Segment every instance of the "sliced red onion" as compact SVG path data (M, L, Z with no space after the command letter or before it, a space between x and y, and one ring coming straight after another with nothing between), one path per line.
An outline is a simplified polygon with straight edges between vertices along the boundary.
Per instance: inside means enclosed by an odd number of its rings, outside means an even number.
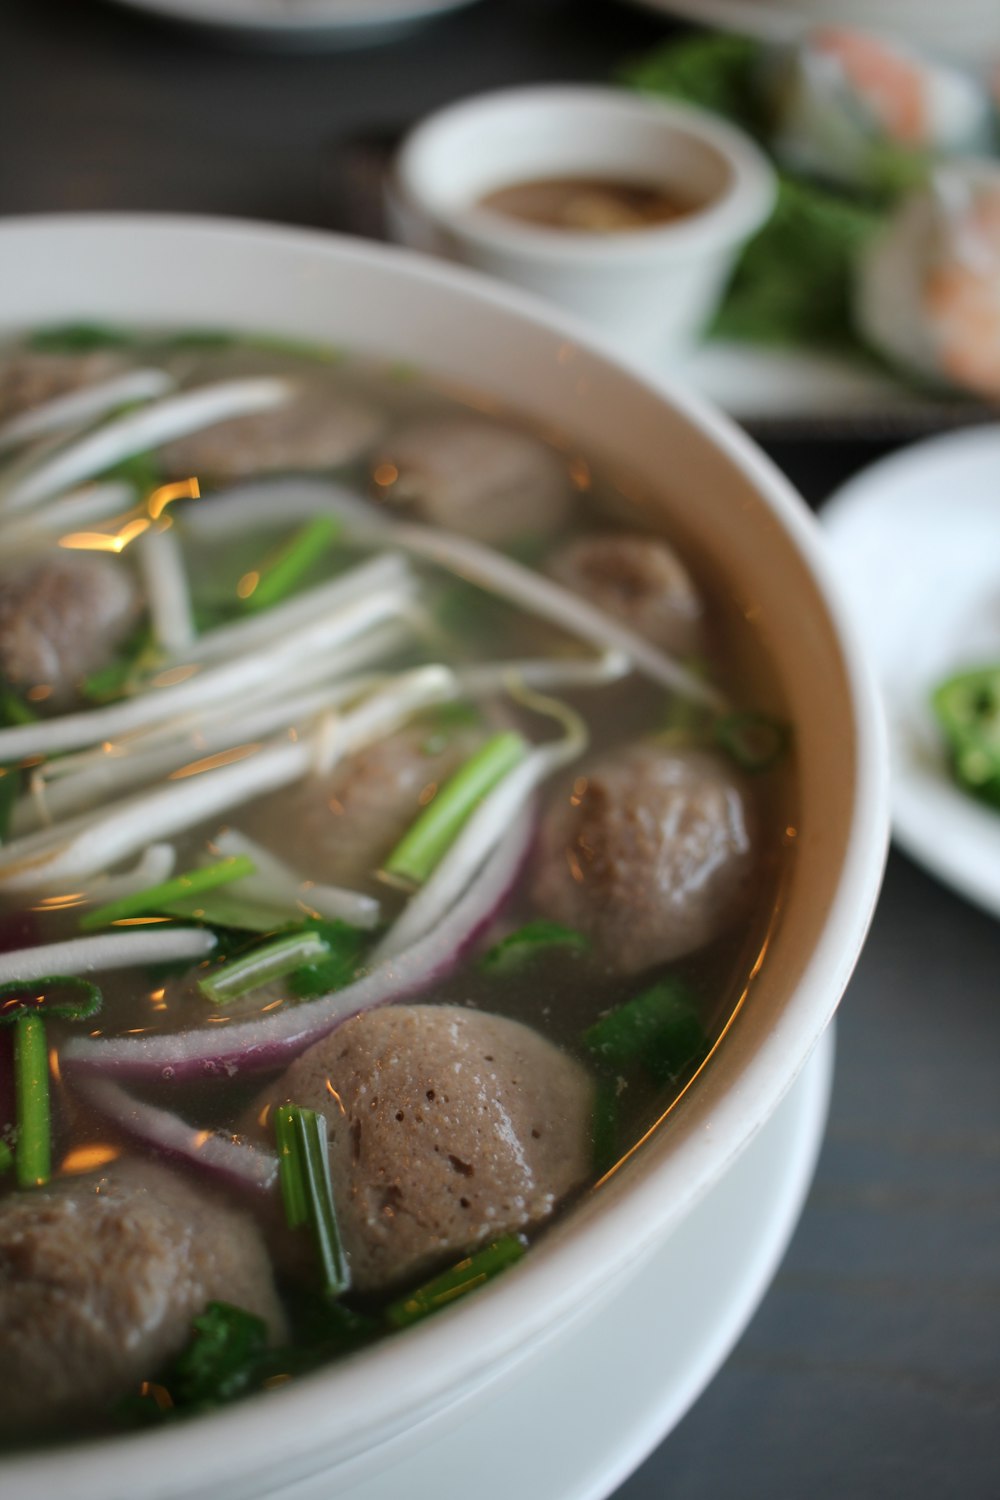
M176 1034L151 1034L113 1038L73 1038L63 1047L61 1058L63 1068L74 1073L106 1074L150 1081L187 1081L193 1078L277 1070L358 1012L411 995L450 971L464 952L489 925L512 888L531 844L534 822L533 809L525 808L513 821L510 828L457 903L435 929L403 953L383 963L350 986L312 1001L225 1025L214 1025Z
M245 1142L225 1132L196 1128L171 1112L134 1098L118 1084L107 1078L89 1078L80 1083L78 1091L93 1108L125 1135L163 1155L182 1160L215 1177L227 1180L230 1184L263 1192L273 1187L278 1175L278 1159L273 1153Z

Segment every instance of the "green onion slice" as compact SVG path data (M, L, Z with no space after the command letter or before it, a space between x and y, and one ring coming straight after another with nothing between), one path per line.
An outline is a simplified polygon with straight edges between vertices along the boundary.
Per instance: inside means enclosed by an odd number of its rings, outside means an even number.
M527 743L517 731L503 731L491 737L444 785L389 856L384 868L389 875L413 886L422 885L433 871L478 803L527 753Z
M17 1113L17 1134L15 1152L15 1167L18 1186L23 1189L44 1185L51 1177L51 1116L48 1071L48 1055L44 1020L40 1014L26 1011L17 1016L14 1026L14 1054Z
M386 1307L386 1318L395 1328L404 1328L435 1312L483 1284L521 1258L526 1248L523 1237L512 1234L499 1238L464 1259L453 1267Z
M16 1141L14 1158L18 1187L27 1188L43 1185L51 1177L51 1116L49 1082L49 1062L45 1023L46 1014L75 1021L88 1019L96 1013L102 1002L102 993L95 984L78 976L56 976L33 981L13 981L0 985L0 1024L12 1024L14 1032L14 1063L16 1110ZM51 992L69 991L73 998L62 1001L52 1001Z
M501 940L482 955L479 964L483 971L496 975L506 975L524 968L542 954L557 950L567 950L575 955L590 951L590 942L583 933L562 924L544 919L538 919L527 923Z
M32 333L28 340L28 346L35 351L50 353L87 353L107 349L117 349L128 347L134 340L134 336L123 329L111 326L91 323L75 323L42 328Z
M56 975L29 981L8 981L0 985L0 1025L14 1021L22 1014L31 1013L73 1021L87 1021L98 1013L103 1001L102 991L95 983L77 975ZM62 1001L51 997L65 991L68 997Z
M140 892L136 892L88 912L79 921L81 931L91 931L146 914L160 912L166 904L191 897L253 874L256 868L249 856L241 855L226 858L216 863L185 873Z
M337 1222L329 1171L326 1118L316 1111L289 1104L275 1110L274 1123L279 1159L279 1177L286 1218L290 1228L311 1227L319 1255L326 1294L333 1299L341 1295L350 1287L350 1273Z
M317 963L329 955L329 947L321 933L310 929L305 929L258 946L198 982L198 988L206 998L217 1004L236 999L274 981L284 978L305 966Z
M318 515L297 532L268 562L262 565L255 585L242 601L249 610L266 609L276 604L292 592L312 567L330 547L342 530L342 521L331 515Z

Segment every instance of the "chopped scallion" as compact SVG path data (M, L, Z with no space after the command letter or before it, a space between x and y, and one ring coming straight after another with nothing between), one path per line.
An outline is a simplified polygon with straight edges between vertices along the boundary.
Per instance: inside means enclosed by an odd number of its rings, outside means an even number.
M527 744L517 731L503 731L493 736L450 778L420 815L386 861L385 868L388 874L413 885L421 885L432 872L473 810L486 795L527 753Z
M29 348L39 352L81 354L108 349L117 349L127 347L133 342L133 335L120 328L90 323L77 323L43 328L32 333L28 341Z
M526 966L539 956L553 950L562 950L577 954L587 952L591 945L583 933L562 924L544 919L537 919L522 926L489 949L480 959L480 966L485 972L498 975L508 974Z
M26 1188L43 1185L51 1176L51 1134L48 1051L44 1017L48 1014L71 1020L89 1019L100 1008L102 997L100 989L90 981L77 976L56 976L29 982L19 981L0 984L0 1024L12 1024L14 1032L14 1062L16 1113L16 1140L14 1156L18 1187ZM73 998L53 1002L52 994L66 989Z
M214 1003L225 1003L292 974L302 967L323 960L330 951L322 935L315 930L305 929L258 946L198 982L198 988L205 997Z
M481 1285L521 1258L525 1250L523 1238L513 1234L499 1238L461 1261L453 1267L386 1307L386 1319L397 1328L404 1328L435 1312Z
M196 897L202 892L208 891L255 873L255 865L247 855L229 857L211 865L182 874L143 891L136 892L88 912L79 921L81 931L91 931L143 915L160 912L167 904Z
M10 684L0 681L0 725L7 727L37 722L37 716L20 695Z
M14 1025L14 1052L17 1111L17 1134L15 1152L15 1166L18 1185L21 1189L44 1185L51 1177L51 1119L48 1068L48 1055L44 1020L39 1012L24 1011L16 1017Z
M308 1226L312 1230L321 1263L325 1293L332 1299L342 1295L350 1287L350 1273L337 1222L329 1170L326 1118L318 1112L293 1105L282 1105L275 1112L275 1129L279 1158L280 1181L287 1222L292 1229Z
M332 544L342 529L342 521L331 515L318 515L301 529L268 561L262 564L253 587L245 596L244 603L248 609L255 610L269 608L289 595Z

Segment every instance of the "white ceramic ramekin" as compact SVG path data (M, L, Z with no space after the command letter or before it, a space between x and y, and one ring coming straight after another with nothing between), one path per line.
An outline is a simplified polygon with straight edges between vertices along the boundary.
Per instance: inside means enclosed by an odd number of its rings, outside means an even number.
M765 157L742 132L704 111L605 87L543 86L490 93L449 106L418 125L403 142L387 192L387 212L393 235L407 244L451 256L542 295L587 318L632 352L652 356L680 351L697 337L718 301L739 248L769 215L775 196L775 176ZM687 215L662 225L602 234L566 231L521 222L477 206L482 196L498 188L527 180L570 177L607 178L666 188L694 207Z
M0 225L0 331L82 320L137 326L233 328L331 344L420 367L452 386L476 391L582 449L646 503L648 516L708 555L770 653L794 724L798 803L796 855L764 963L736 1020L696 1083L633 1157L504 1276L449 1310L340 1364L212 1415L170 1428L0 1460L0 1495L17 1500L251 1500L320 1474L328 1476L327 1494L346 1500L399 1459L401 1437L417 1442L434 1415L461 1418L464 1401L488 1399L490 1382L602 1304L669 1236L723 1175L783 1100L830 1022L860 950L879 888L886 846L887 782L883 729L874 683L838 597L817 524L782 476L733 424L665 379L624 366L577 324L513 290L454 267L364 242L231 221L109 216L8 220Z

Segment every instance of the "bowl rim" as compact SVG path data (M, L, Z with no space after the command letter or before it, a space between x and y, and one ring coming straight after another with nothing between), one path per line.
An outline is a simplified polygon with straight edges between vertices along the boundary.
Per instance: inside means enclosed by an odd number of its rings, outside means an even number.
M181 1452L187 1468L197 1452L203 1494L228 1499L237 1455L257 1454L252 1473L259 1486L283 1464L287 1481L328 1464L327 1447L337 1432L352 1435L339 1462L347 1468L374 1434L380 1441L414 1425L545 1340L556 1325L596 1305L718 1178L785 1095L830 1021L864 941L880 886L888 838L888 762L881 703L874 676L837 588L818 523L781 473L730 420L671 377L628 362L582 322L504 283L403 250L349 237L246 220L162 214L37 214L0 223L0 259L39 240L79 238L89 244L147 238L161 256L165 240L192 258L201 245L238 253L241 245L336 268L355 267L443 291L459 303L475 301L559 347L568 341L592 367L610 373L616 384L637 385L679 414L696 438L722 454L749 481L794 547L816 590L842 657L845 682L855 713L856 770L852 811L836 886L819 938L782 1013L781 1035L769 1035L739 1069L735 1088L722 1054L706 1075L699 1107L710 1115L695 1186L665 1210L662 1189L676 1151L662 1148L605 1212L593 1214L567 1237L546 1236L522 1264L441 1319L432 1319L385 1343L269 1394L174 1427L0 1459L5 1500L47 1500L57 1482L68 1497L113 1500L148 1491L151 1472L163 1477L157 1495L180 1495L165 1479ZM337 1386L361 1393L368 1419L363 1429L331 1405ZM501 1315L513 1286L521 1287L519 1317L505 1320ZM636 1233L623 1253L621 1234L629 1225ZM263 1400L274 1420L260 1423ZM393 1365L386 1383L387 1350Z
M733 124L695 105L657 98L608 85L538 84L479 93L448 104L416 124L403 139L393 162L395 189L438 230L477 245L482 250L502 250L540 261L582 267L665 261L675 255L687 257L709 249L723 249L753 232L769 214L777 197L777 174L751 137ZM588 236L509 219L473 204L456 207L427 186L426 158L448 134L461 131L478 117L545 108L570 112L586 109L601 113L611 121L654 126L665 134L706 147L727 170L727 180L719 191L683 217L666 224Z

